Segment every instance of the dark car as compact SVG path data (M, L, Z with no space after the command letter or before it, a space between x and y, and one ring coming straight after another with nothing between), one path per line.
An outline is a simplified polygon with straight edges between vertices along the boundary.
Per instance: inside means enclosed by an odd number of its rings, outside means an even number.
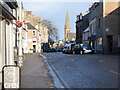
M46 50L45 48L45 52L51 52L51 48L47 48Z
M62 52L63 48L57 48L56 51L58 52Z
M90 47L88 45L82 44L76 44L73 49L73 54L80 53L80 54L89 53L94 53L94 50Z
M56 49L55 48L51 48L51 52L56 52Z
M48 48L47 47L46 52L56 52L56 49L54 48Z

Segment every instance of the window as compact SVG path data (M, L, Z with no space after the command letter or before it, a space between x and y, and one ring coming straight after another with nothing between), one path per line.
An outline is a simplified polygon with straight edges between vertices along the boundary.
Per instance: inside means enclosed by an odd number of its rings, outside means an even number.
M100 29L100 18L99 20L98 26Z
M120 36L118 36L118 47L120 47Z
M34 30L33 32L33 36L37 35L36 34Z
M33 41L33 43L36 43L36 41Z

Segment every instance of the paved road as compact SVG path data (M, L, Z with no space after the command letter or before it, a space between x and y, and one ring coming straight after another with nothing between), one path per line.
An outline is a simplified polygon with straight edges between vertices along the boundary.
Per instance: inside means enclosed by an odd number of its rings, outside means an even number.
M33 55L27 55L24 62L24 66L22 68L22 78L21 80L22 88L54 88L54 86L52 82L50 81L52 81L49 76L48 73L47 68L46 70L44 63L43 64L43 60L42 56L41 58L39 54L35 54Z
M44 54L47 58L48 63L54 68L58 75L67 86L71 88L117 88L118 86L118 77L120 80L120 74L118 72L118 57L116 56L92 54L78 55L80 54L76 55L59 53L44 53Z

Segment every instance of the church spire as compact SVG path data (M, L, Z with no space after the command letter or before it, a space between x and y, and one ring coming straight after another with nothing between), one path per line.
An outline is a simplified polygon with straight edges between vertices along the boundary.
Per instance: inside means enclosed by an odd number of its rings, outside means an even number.
M66 11L66 16L65 25L65 29L70 29L70 22L69 18L68 9Z
M66 11L66 17L64 29L64 41L67 41L68 39L68 35L70 32L70 22L69 18L68 9Z

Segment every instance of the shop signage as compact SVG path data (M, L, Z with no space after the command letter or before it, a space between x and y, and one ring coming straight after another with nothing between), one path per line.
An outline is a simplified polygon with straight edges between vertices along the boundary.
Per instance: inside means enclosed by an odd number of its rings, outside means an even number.
M21 75L21 71L19 67L15 65L7 65L3 67L2 72L2 88L3 90L6 89L20 89Z

